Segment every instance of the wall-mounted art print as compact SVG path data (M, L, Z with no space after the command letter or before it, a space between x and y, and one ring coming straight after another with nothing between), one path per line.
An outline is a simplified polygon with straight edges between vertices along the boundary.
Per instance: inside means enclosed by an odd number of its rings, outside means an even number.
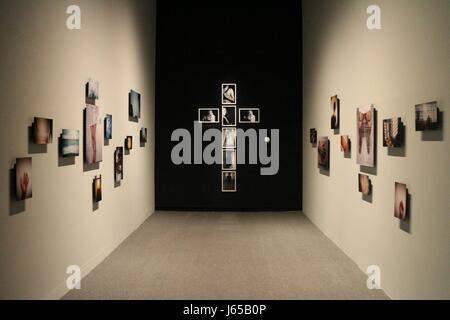
M90 100L95 100L99 98L99 82L94 80L89 80L86 87L86 97Z
M16 189L16 200L21 201L27 199L32 198L32 157L26 158L20 158L16 159L15 169Z
M141 128L140 131L140 142L143 143L147 143L147 128Z
M132 150L133 146L133 137L131 136L127 136L125 140L125 146L126 150Z
M371 181L368 175L363 174L359 174L358 177L358 190L364 195L370 195L372 191L372 186Z
M236 126L236 106L222 106L222 125L225 126Z
M242 123L259 123L260 121L260 109L258 108L240 108L239 111L239 122Z
M131 90L129 94L129 116L134 119L139 119L141 115L141 94L133 90Z
M329 168L330 154L330 145L328 137L321 137L318 142L318 166L324 170L328 170Z
M403 125L400 117L396 118L388 119L383 120L383 146L391 148L397 147L401 147L403 144Z
M96 163L102 161L102 148L104 143L104 139L103 124L101 113L101 108L97 106L88 104L87 103L85 113L85 163L90 164Z
M79 131L77 130L65 129L62 130L61 139L61 153L62 157L71 157L78 156L79 154Z
M366 107L357 109L357 142L356 140L357 148L357 163L363 166L372 167L376 166L375 165L375 110L372 104Z
M123 180L123 147L117 147L114 154L114 161L115 181L117 182L121 182L119 181Z
M237 159L236 150L237 149L225 149L223 150L222 163L222 169L225 170L236 170Z
M237 99L236 84L222 84L222 104L224 105L231 104L235 104L237 103Z
M314 145L317 143L317 130L315 128L311 128L310 131L310 143Z
M237 188L236 187L236 171L222 171L222 192L236 192Z
M340 143L341 151L345 153L349 153L351 148L351 146L350 139L348 135L341 135L340 138Z
M331 97L331 129L337 129L339 128L340 106L340 100L337 95Z
M416 131L437 130L439 127L439 110L437 106L437 102L436 101L415 105L415 125Z
M199 108L198 111L198 121L201 123L219 123L219 109L217 108Z
M395 197L394 212L394 216L399 219L404 220L406 219L407 211L408 211L407 204L407 189L406 184L395 182Z
M102 199L102 177L101 175L95 177L93 183L93 198L94 202L100 202Z
M105 129L105 139L107 140L112 139L112 115L108 114L106 114L105 119L105 125L104 123Z
M225 148L236 148L237 143L236 132L236 128L223 128L222 131L222 147Z
M33 127L33 139L35 144L42 145L52 143L53 137L53 120L44 118L35 117L34 120Z

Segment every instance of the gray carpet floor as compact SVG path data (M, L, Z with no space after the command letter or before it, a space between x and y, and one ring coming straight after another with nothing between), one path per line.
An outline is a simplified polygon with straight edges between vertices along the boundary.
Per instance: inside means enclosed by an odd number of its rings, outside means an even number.
M156 212L81 282L82 289L69 292L63 299L388 299L381 290L369 290L366 286L366 275L336 246L300 212L248 213L182 212Z

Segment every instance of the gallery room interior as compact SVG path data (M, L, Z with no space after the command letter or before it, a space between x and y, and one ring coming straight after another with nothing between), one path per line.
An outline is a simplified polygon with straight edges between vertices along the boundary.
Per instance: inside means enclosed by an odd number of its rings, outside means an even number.
M62 1L58 0L0 1L0 16L2 51L0 133L3 141L0 156L0 300L107 300L111 299L182 300L450 300L450 186L449 59L450 0L370 0L241 1L221 1L94 0Z

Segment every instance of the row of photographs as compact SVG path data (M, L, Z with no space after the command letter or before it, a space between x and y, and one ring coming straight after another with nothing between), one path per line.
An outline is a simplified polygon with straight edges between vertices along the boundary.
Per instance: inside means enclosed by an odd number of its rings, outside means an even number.
M219 108L198 108L198 122L203 123L220 123ZM260 108L239 108L239 123L260 123ZM236 126L237 122L237 112L236 106L222 106L222 113L221 120L222 126Z

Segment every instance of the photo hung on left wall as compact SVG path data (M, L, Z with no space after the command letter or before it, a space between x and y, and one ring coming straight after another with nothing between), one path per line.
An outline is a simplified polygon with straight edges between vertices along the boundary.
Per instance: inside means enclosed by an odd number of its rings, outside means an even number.
M375 125L376 121L375 116L375 109L373 105L371 105L366 107L357 109L357 139L356 137L357 164L368 167L375 167L375 154L376 150L375 139Z
M315 128L311 128L310 131L310 142L314 147L317 143L317 130Z
M72 157L79 156L79 131L77 130L65 129L62 130L61 139L61 153L62 157Z
M43 145L52 143L53 139L53 121L54 120L45 118L35 117L34 120L32 127L33 129L33 139L35 144L39 145Z
M27 199L32 198L32 160L31 156L26 158L16 158L15 171L16 201L22 201Z
M337 129L339 128L340 114L340 100L337 95L331 97L331 129Z
M399 219L401 220L405 220L407 216L408 208L408 199L407 201L408 196L408 192L406 184L395 182L395 193L394 216Z
M318 167L324 170L329 170L330 164L329 165L330 157L330 145L328 137L321 137L318 142Z
M88 164L92 164L97 163L102 161L102 149L104 141L103 123L101 115L101 108L97 106L88 104L87 103L85 111L85 162Z

